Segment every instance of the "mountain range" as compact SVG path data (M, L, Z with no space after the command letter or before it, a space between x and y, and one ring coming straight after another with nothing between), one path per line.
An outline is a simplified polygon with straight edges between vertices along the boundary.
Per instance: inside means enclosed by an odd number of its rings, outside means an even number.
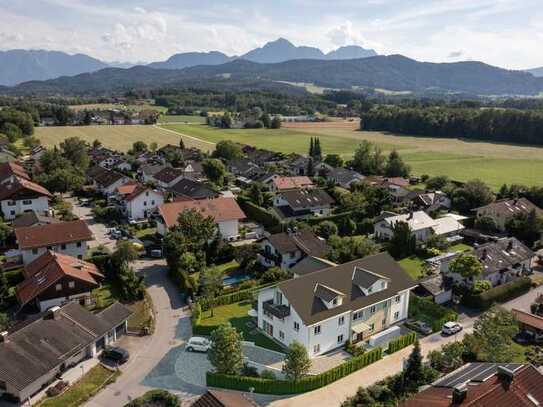
M528 72L537 77L543 77L543 67L539 67L541 68L535 68L527 70L526 72Z
M5 88L0 92L19 95L32 94L43 94L99 95L125 92L129 90L147 90L159 87L181 88L189 86L193 87L231 89L276 88L280 86L287 87L291 84L310 83L326 88L355 90L362 89L384 89L394 91L408 91L416 93L465 93L473 95L536 95L543 91L543 78L537 78L528 72L506 70L475 61L448 63L435 63L421 62L399 55L392 55L343 60L299 59L276 63L259 63L238 59L219 65L201 65L179 69L158 69L140 65L128 69L108 68L95 72L43 81L26 82L11 88Z
M113 62L107 63L83 54L70 55L62 52L39 50L12 50L0 52L0 85L11 86L27 81L52 79L62 76L72 76L84 73L93 72L108 67L129 68L136 65L144 65L144 63L133 64L122 62ZM282 38L275 41L270 42L241 56L229 56L218 51L206 52L192 52L175 54L165 61L151 63L146 66L157 69L181 69L201 65L219 65L239 59L262 63L277 63L297 59L314 59L333 60L361 58L378 55L374 50L367 50L359 46L346 46L326 54L317 48L301 46L297 47L287 40Z

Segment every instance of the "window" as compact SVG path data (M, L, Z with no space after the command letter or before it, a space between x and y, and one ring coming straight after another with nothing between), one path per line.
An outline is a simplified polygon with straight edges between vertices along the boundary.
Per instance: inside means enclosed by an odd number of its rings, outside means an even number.
M82 255L78 255L77 258L81 260L83 259L83 256Z
M385 281L382 281L381 284L381 288L383 288L383 290L386 286L386 285Z
M320 352L320 344L316 344L315 346L314 344L313 353L315 354Z
M395 298L395 302L398 303L400 302L401 298L398 294Z
M298 322L294 322L294 330L298 332L300 327Z
M56 284L55 289L56 287L56 291L58 291L62 290L62 284Z
M75 288L75 283L74 281L70 281L68 284L69 288Z
M77 242L76 246L79 248L82 247L82 242Z
M66 250L66 244L62 244L61 247L62 250Z
M15 210L11 210L10 213L11 215L15 215L16 214Z
M37 254L38 253L38 249L37 248L33 248L35 249L32 249L32 254Z
M47 246L47 250L51 251L52 249L53 251L53 247L51 246Z
M337 305L338 301L337 297L333 299L332 303L333 305Z
M283 331L279 331L279 338L282 340L286 339L285 338L284 332Z
M369 287L367 291L369 292L367 293L372 293L373 289L372 287Z
M147 201L144 201L143 204L145 206L147 206Z
M342 343L343 341L343 335L339 335L337 338L337 342L339 343Z
M372 314L376 312L376 307L375 305L371 307L370 310L370 311Z
M23 205L30 205L32 204L32 200L24 200L22 201Z
M321 332L321 327L322 326L318 325L314 327L314 333L315 335L319 335Z
M151 205L155 205L155 201L153 199L151 202Z
M9 200L8 202L8 206L14 206L16 205L16 201L12 200Z
M359 319L363 317L363 311L358 311L353 314L353 320L355 320Z
M344 316L340 316L338 320L338 325L341 326L344 324Z
M399 318L399 311L396 311L394 314L394 320L398 320Z
M373 331L375 327L375 325L376 324L372 323L370 325L370 331Z

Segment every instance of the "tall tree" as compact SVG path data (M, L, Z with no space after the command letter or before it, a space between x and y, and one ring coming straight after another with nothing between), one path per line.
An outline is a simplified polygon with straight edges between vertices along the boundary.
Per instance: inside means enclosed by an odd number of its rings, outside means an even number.
M309 157L313 157L315 152L314 139L312 136L310 139L309 153Z
M461 254L450 263L449 268L452 273L456 273L467 279L475 278L481 275L483 271L483 267L480 261L474 256L470 254Z
M308 160L306 171L307 176L312 177L315 175L315 171L313 158L311 156Z
M410 169L408 165L404 163L404 162L396 150L392 150L389 155L386 165L385 171L385 175L389 177L408 177L409 175Z
M214 316L215 299L219 295L223 288L223 273L221 269L217 267L212 267L205 269L202 275L202 281L204 297L205 297L209 305L211 312L211 316Z
M391 255L397 259L400 259L408 256L414 253L416 248L416 240L415 236L412 231L407 222L398 221L394 224L393 229L393 235L389 243L389 250Z
M282 369L288 379L296 381L307 375L311 366L311 361L304 345L297 341L294 341L289 345L287 355L285 358Z
M211 333L211 347L208 353L208 359L218 374L235 375L239 373L243 365L243 357L241 343L243 336L233 327L229 324L222 324Z
M226 175L226 169L223 163L218 159L206 159L202 164L204 172L210 181L219 186L221 186L224 184Z
M424 378L423 367L422 363L423 359L421 351L420 344L418 340L416 340L412 351L406 363L405 369L403 373L403 377L405 390L412 392L416 392L418 388L423 382Z

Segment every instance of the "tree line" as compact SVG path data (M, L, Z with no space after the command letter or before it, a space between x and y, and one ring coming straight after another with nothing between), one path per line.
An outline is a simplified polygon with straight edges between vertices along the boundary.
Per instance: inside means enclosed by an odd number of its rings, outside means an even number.
M427 108L403 108L392 106L379 106L361 114L361 130L374 131L384 131L430 137L455 137L471 139L534 145L543 145L543 112L537 111L523 111L511 109L448 108L431 107Z

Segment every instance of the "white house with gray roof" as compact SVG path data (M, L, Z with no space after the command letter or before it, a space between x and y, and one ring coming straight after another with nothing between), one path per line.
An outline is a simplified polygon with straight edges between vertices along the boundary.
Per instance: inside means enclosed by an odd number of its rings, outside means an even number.
M410 289L415 288L416 284L388 253L382 253L347 263L312 272L261 290L258 297L258 328L267 335L285 346L297 341L303 344L312 358L343 346L349 341L355 342L367 342L373 335L382 332L406 319L408 315Z

